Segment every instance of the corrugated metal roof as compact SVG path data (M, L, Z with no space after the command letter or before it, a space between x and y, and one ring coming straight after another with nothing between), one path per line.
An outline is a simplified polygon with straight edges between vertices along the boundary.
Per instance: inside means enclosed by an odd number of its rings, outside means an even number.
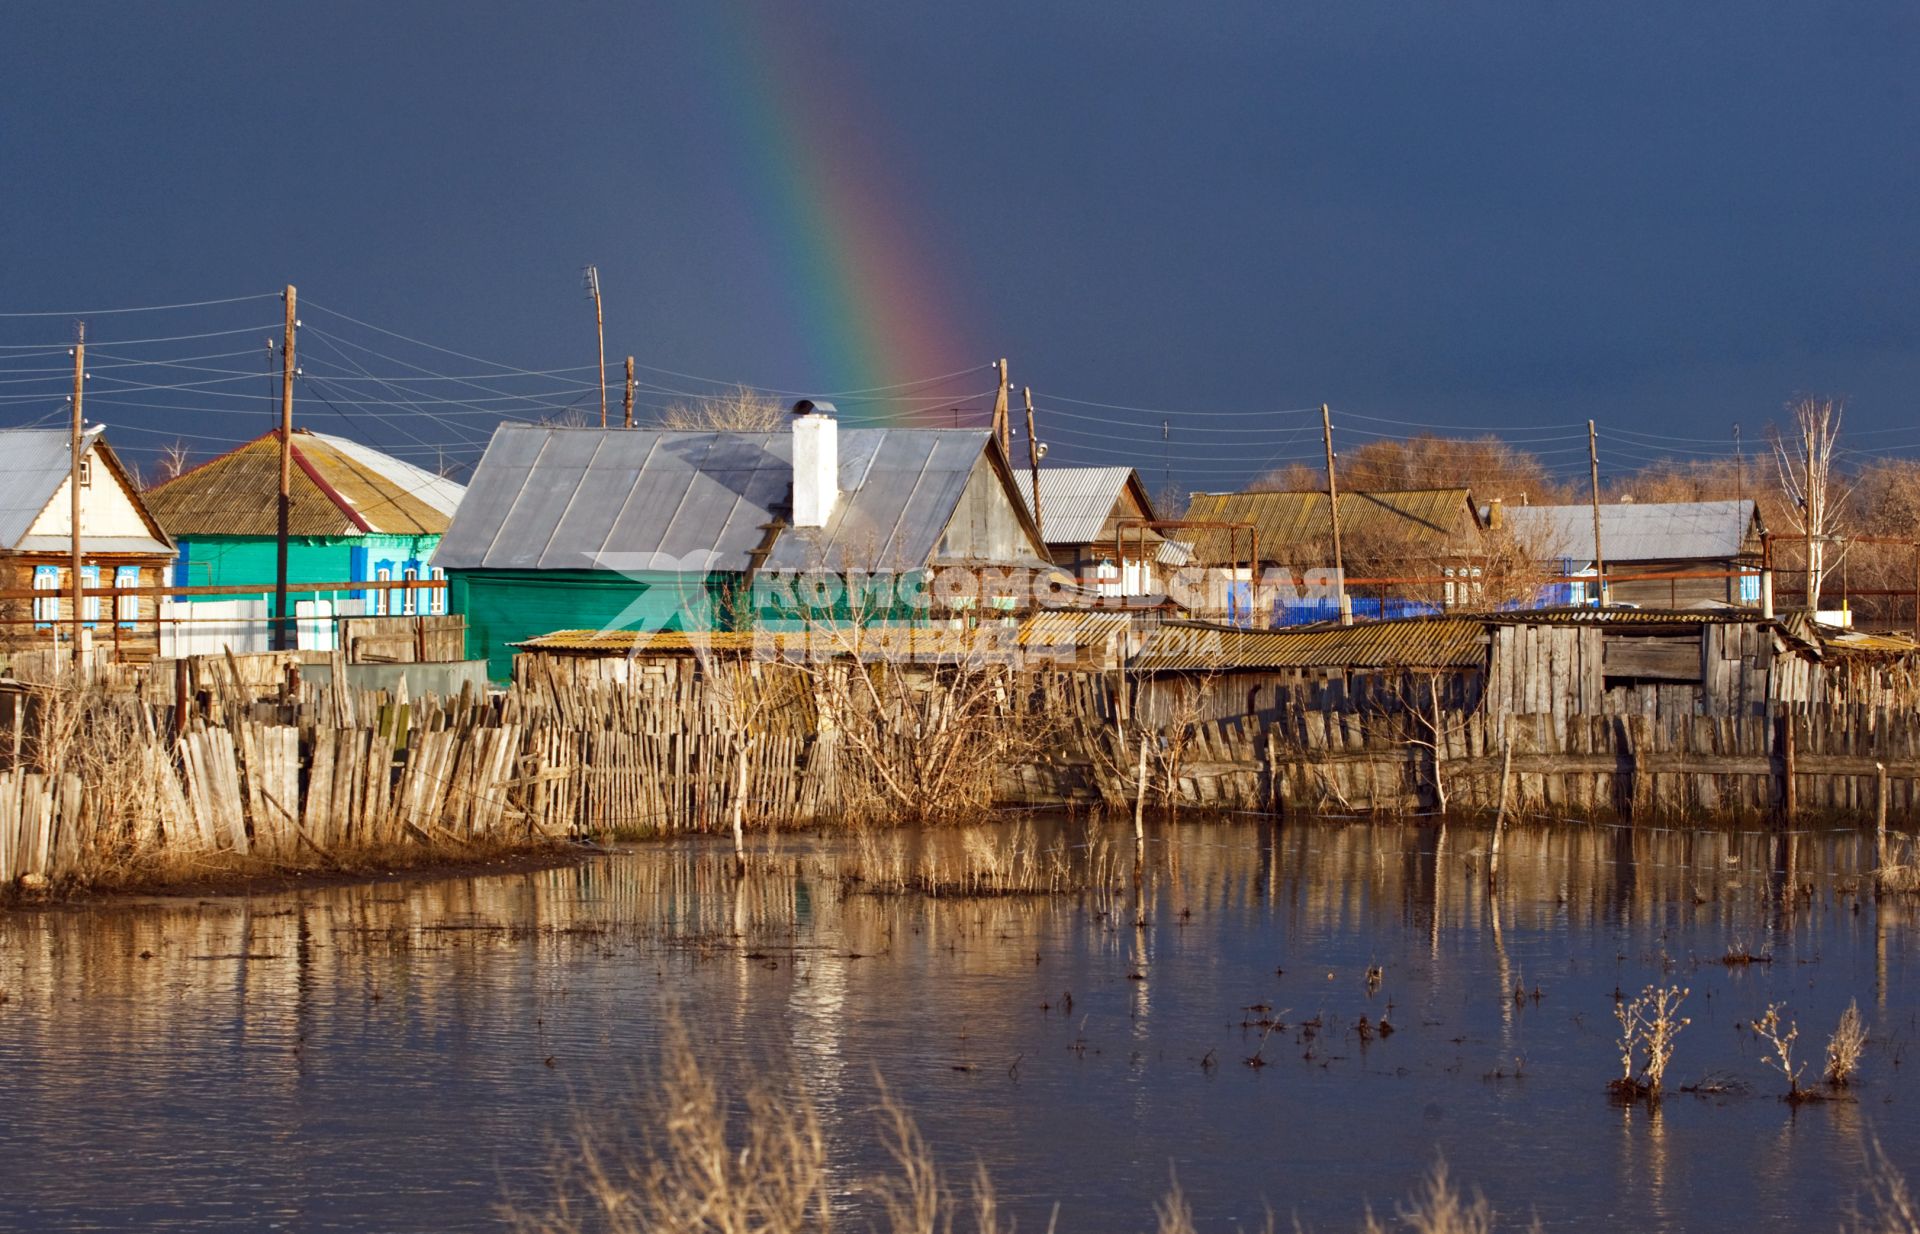
M9 429L0 432L0 546L15 550L68 476L70 468L70 431L58 429Z
M1135 472L1131 467L1041 467L1039 474L1040 512L1043 535L1050 546L1114 541L1114 512ZM1021 496L1032 509L1033 482L1030 472L1015 470ZM1140 517L1153 518L1150 504L1144 504ZM1139 529L1130 529L1127 534L1130 541L1140 535ZM1146 533L1149 544L1160 537L1150 531Z
M288 530L295 536L338 537L372 532L405 535L444 533L465 489L460 485L346 439L296 429L293 440L292 508ZM151 489L145 496L156 517L176 536L213 535L272 536L278 528L279 444L277 433L270 433Z
M449 518L458 510L466 486L348 438L315 432L310 435L359 466L384 478L393 486L419 503ZM372 512L363 508L360 513L377 519L377 509Z
M61 551L71 546L69 537L29 536L32 525L55 498L70 475L70 429L6 429L0 431L0 547L22 552ZM151 538L83 536L83 552L116 553L173 553L173 547L161 534ZM139 508L141 496L103 438L104 425L86 430L82 449L111 469Z
M1061 649L1080 649L1100 655L1112 650L1112 639L1125 634L1132 621L1125 613L1066 610L1035 613L1017 625L993 621L964 629L946 625L875 624L857 629L822 626L805 628L699 632L618 630L561 630L512 645L521 650L600 655L646 655L778 653L783 656L810 654L900 655L950 657L967 652L1011 653L1014 648L1041 649L1057 654Z
M1478 520L1467 488L1339 493L1342 538L1375 537L1414 547L1440 546L1478 530ZM1327 498L1325 492L1241 492L1233 493L1194 493L1186 518L1194 520L1253 524L1262 561L1299 566L1309 562L1290 560L1302 549L1321 553L1331 537ZM1196 563L1217 565L1247 558L1249 537L1245 531L1196 530L1191 533Z
M1615 503L1600 505L1601 547L1607 563L1737 557L1756 530L1756 506L1752 500L1667 503ZM1581 564L1595 560L1592 505L1510 506L1502 515L1515 535L1541 558L1570 558ZM1748 551L1759 552L1756 543Z
M1437 619L1389 621L1307 629L1263 631L1167 622L1149 634L1128 666L1148 671L1202 671L1213 669L1355 668L1466 668L1484 666L1488 654L1486 624L1479 619Z
M988 431L842 428L838 432L840 496L824 529L789 528L792 475L790 432L737 433L503 425L496 430L433 564L452 569L645 569L740 572L759 566L775 569L917 568L929 562L991 437Z

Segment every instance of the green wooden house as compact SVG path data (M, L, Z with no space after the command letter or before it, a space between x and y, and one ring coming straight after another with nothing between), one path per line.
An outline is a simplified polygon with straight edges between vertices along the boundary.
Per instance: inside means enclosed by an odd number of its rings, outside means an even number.
M739 629L823 610L871 619L903 619L916 610L903 599L855 602L845 596L797 598L784 583L798 575L885 580L887 596L902 596L911 586L894 584L945 564L1051 569L1004 454L986 430L839 428L824 405L803 403L790 431L737 433L504 425L497 429L432 564L447 574L452 609L466 617L469 658L488 658L490 677L508 679L515 644L559 630Z
M288 577L291 584L435 578L428 563L461 500L464 486L343 437L298 430L293 435ZM177 586L258 587L264 597L276 582L280 436L276 430L147 491L147 506L180 547L170 579ZM339 614L406 615L444 611L444 591L371 591L348 588L320 598L331 600ZM229 600L233 596L187 597Z

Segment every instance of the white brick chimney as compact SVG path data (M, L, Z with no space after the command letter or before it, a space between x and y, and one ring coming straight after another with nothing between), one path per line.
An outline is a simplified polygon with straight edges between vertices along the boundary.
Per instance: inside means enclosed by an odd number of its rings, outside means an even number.
M836 408L830 402L802 399L793 406L792 435L793 485L792 508L794 526L800 528L825 527L838 497L837 480L838 463Z

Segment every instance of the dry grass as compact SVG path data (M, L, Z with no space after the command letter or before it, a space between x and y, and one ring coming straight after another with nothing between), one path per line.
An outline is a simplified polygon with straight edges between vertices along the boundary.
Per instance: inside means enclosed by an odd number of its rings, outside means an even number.
M1624 1100L1657 1100L1663 1091L1665 1073L1671 1063L1676 1037L1691 1021L1677 1012L1691 990L1679 986L1663 987L1648 986L1634 999L1617 1001L1614 1014L1620 1026L1619 1049L1623 1074L1609 1083L1609 1090Z
M1840 1089L1850 1086L1859 1068L1868 1037L1856 1000L1843 1013L1827 1045L1824 1078L1830 1087Z
M1084 846L1069 846L1064 839L1042 844L1029 822L1003 832L980 830L918 836L912 844L901 832L877 832L864 826L855 832L854 851L840 869L842 881L849 889L873 895L985 896L1069 894L1115 890L1125 885L1127 853L1110 842L1105 832L1095 832Z
M521 1234L825 1234L842 1224L880 1234L1012 1234L989 1175L979 1166L958 1186L942 1171L911 1116L882 1086L877 1117L887 1160L879 1173L855 1180L838 1176L829 1140L809 1099L797 1082L760 1079L735 1103L700 1063L686 1028L670 1022L654 1087L617 1123L578 1117L571 1137L555 1149L551 1192L536 1209L507 1205L507 1226ZM1498 1227L1485 1197L1464 1194L1439 1162L1389 1224L1368 1213L1361 1234L1404 1228L1417 1234L1492 1234ZM1155 1234L1194 1234L1195 1211L1176 1179L1152 1211ZM855 1227L839 1206L849 1199L865 1202L869 1219ZM1275 1234L1275 1219L1269 1212L1261 1234Z
M1877 886L1883 892L1902 894L1920 893L1920 852L1916 852L1916 842L1912 837L1890 837L1887 861L1872 873Z

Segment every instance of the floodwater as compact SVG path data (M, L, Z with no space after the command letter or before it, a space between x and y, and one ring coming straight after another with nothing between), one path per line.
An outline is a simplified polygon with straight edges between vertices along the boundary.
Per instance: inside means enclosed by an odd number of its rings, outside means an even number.
M882 1164L873 1109L880 1073L957 1180L983 1161L1022 1229L1101 1233L1152 1228L1152 1206L1176 1172L1204 1231L1259 1224L1268 1209L1322 1231L1352 1230L1368 1204L1389 1214L1438 1157L1493 1203L1506 1229L1538 1216L1546 1230L1836 1230L1865 1184L1875 1144L1920 1179L1920 1101L1906 1056L1916 1034L1915 908L1875 902L1858 875L1872 854L1856 835L1566 829L1508 832L1500 897L1487 897L1484 832L1415 822L1340 825L1188 824L1153 831L1141 875L1101 892L969 899L848 893L839 877L846 841L809 835L764 842L751 874L736 882L726 852L705 842L653 844L540 873L0 913L0 1229L459 1230L500 1228L506 1197L537 1201L576 1117L607 1118L635 1095L676 1007L705 1061L733 1076L790 1069L818 1107L844 1189ZM1614 997L1659 981L1691 988L1669 1084L1725 1087L1708 1095L1671 1094L1656 1111L1614 1104ZM1851 1100L1790 1106L1746 1023L1774 1002L1801 1027L1797 1053L1817 1077L1827 1034L1852 999L1872 1032L1862 1079ZM1088 860L1131 872L1132 837L1058 818L1013 826ZM968 837L948 831L893 838L908 862L960 863ZM1730 947L1768 962L1725 966Z

